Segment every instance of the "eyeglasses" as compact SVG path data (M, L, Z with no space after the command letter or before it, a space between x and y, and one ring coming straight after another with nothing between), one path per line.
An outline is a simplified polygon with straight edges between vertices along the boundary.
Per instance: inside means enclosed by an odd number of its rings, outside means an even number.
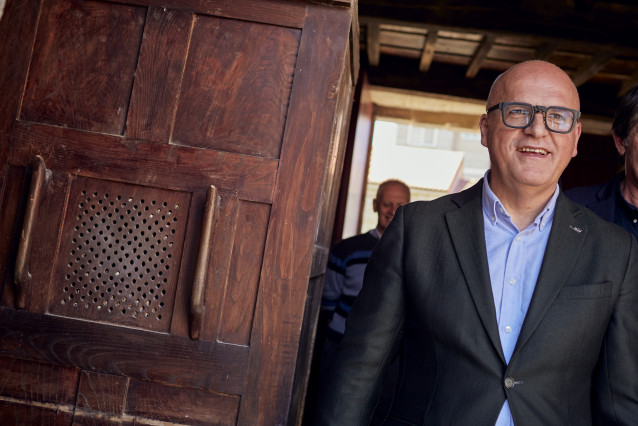
M526 128L533 123L536 113L542 112L545 126L549 131L565 134L572 131L575 123L580 118L581 112L566 107L550 106L548 107L518 102L501 102L487 109L487 113L500 108L504 125L511 128L522 129Z

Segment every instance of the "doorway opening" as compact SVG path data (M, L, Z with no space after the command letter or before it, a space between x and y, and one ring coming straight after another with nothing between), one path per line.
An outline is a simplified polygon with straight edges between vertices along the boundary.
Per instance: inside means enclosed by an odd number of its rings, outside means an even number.
M364 120L365 125L370 127L368 140L360 143L369 143L367 150L355 147L355 152L367 152L365 159L353 157L353 162L366 162L364 167L352 167L345 211L342 238L346 238L376 227L377 216L372 209L372 202L380 183L388 179L400 179L410 187L412 201L433 199L465 189L478 181L489 167L488 150L480 144L479 119L485 108L484 101L479 101L401 91L393 89L369 87L369 96L373 106L371 120ZM364 176L352 176L357 173Z

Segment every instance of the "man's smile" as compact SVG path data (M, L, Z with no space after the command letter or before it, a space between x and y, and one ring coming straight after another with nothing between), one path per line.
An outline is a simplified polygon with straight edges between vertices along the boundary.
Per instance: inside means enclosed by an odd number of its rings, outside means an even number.
M533 148L527 147L523 147L518 150L519 152L528 153L534 153L539 154L544 156L545 155L549 153L549 152L544 149L540 148Z

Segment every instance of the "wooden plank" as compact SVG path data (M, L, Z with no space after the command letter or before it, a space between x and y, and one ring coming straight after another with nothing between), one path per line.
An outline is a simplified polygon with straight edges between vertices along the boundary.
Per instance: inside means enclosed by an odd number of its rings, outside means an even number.
M367 30L366 35L367 33L366 46L367 50L368 62L370 66L378 66L380 59L380 28L379 23L371 22L366 25Z
M618 97L622 97L626 95L629 90L630 90L637 85L638 85L638 71L634 73L627 79L627 80L622 83L620 90L619 90L617 95Z
M127 123L126 138L141 139L168 143L173 125L181 79L187 54L193 19L193 13L162 8L151 8L147 14L144 36L139 56ZM161 80L162 84L155 84Z
M540 44L536 50L534 57L534 59L543 60L547 61L548 59L558 47L557 43L544 41Z
M124 413L126 394L127 396L128 380L126 377L98 373L87 371L82 371L80 376L78 393L77 398L77 408L81 410L87 410L112 415L120 415Z
M24 401L34 400L43 403L68 405L75 402L80 369L59 366L0 356L0 370L2 374L0 378L0 395L6 397Z
M197 388L238 395L244 393L246 368L249 348L237 345L226 345L215 342L192 341L184 337L175 337L157 333L151 334L138 330L74 320L61 317L45 316L23 311L0 308L0 355L51 363L56 365L116 375L124 375L140 380L155 381L172 385ZM145 346L149 341L153 342L152 347Z
M6 158L8 149L8 133L18 113L25 75L27 70L34 39L37 20L40 10L40 0L26 0L24 1L9 1L6 5L3 1L4 9L2 19L0 23L0 58L2 58L2 65L0 69L0 109L0 159ZM3 183L0 179L0 189Z
M146 12L144 8L125 5L110 5L98 2L65 2L45 1L34 48L39 53L33 56L22 102L20 117L23 120L104 133L122 134L124 128Z
M7 401L0 398L0 419L7 425L35 425L58 426L66 426L70 425L73 419L73 406L46 405L41 405L33 403L27 403L12 401Z
M198 16L195 21L175 121L171 142L177 145L196 147L273 158L279 157L299 45L300 30L212 17Z
M270 213L270 205L245 202L240 202L238 206L236 230L232 244L232 260L228 276L228 282L232 284L227 287L220 316L220 327L218 339L222 342L244 345L248 345L250 341L256 298L263 259L264 248Z
M239 402L239 396L221 394L199 389L190 389L182 387L168 386L143 381L131 380L126 398L126 414L164 421L176 422L182 424L235 425L237 417Z
M217 340L219 336L222 306L225 302L224 296L228 290L228 286L232 285L228 279L232 260L231 256L238 224L237 219L240 201L235 197L222 197L218 209L218 214L216 218L210 258L205 298L207 308L204 317L204 324L200 340Z
M257 1L251 0L106 0L117 3L135 4L157 8L166 8L201 14L267 24L271 24L293 28L302 28L306 12L306 1L290 0L261 0Z
M103 178L107 176L112 180L151 186L188 191L196 191L210 184L216 185L221 194L230 194L245 200L270 203L278 165L277 160L223 152L129 140L102 134L80 132L56 127L20 122L14 127L13 140L8 158L11 164L24 167L30 165L36 154L42 155L48 168L63 173Z
M324 175L329 159L340 91L347 90L348 78L344 73L343 63L346 59L352 11L309 6L300 47L298 63L280 163L280 168L266 244L264 261L251 338L251 342L264 342L259 346L251 346L247 383L251 384L242 400L238 424L242 425L287 423L305 301L315 236L318 225Z
M593 55L589 61L580 66L572 77L574 84L578 87L583 84L599 71L604 68L607 63L612 60L616 53L615 49L609 45L608 47L598 51Z
M493 45L494 41L494 36L489 34L485 35L478 48L474 54L472 58L471 62L466 72L466 78L473 78L477 75L481 68L483 62L488 55Z
M392 46L410 49L421 50L425 42L426 37L422 34L408 33L403 32L389 31L381 27L379 37L380 44L386 46Z
M419 70L422 72L427 72L430 68L434 55L436 43L438 36L437 30L431 30L427 35L424 47L421 56L419 66Z

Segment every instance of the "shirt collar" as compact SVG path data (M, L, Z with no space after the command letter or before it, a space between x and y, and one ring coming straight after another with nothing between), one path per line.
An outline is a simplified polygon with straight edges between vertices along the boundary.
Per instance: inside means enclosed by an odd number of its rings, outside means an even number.
M489 176L490 170L488 169L485 174L483 181L482 202L484 215L487 217L492 225L496 225L501 220L506 220L511 223L511 217L507 212L505 208L501 202L491 189L489 185ZM531 226L537 226L540 231L543 231L547 224L550 223L554 213L556 202L559 192L559 187L557 183L554 193L544 208L535 219Z
M374 237L377 239L380 239L382 234L381 235L380 231L376 228L373 229L368 232Z

